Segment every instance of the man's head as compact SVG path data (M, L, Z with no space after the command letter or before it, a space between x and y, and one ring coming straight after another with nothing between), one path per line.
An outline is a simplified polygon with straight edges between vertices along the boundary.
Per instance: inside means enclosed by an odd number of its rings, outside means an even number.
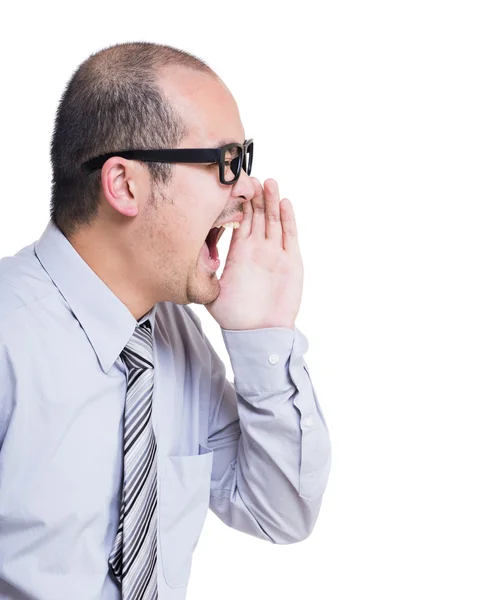
M108 153L137 149L214 148L229 142L243 143L245 135L235 101L226 86L206 64L189 54L169 47L146 43L133 43L113 46L91 56L74 73L60 101L52 141L53 184L52 189L51 218L91 267L138 317L158 301L166 300L183 304L193 302L203 304L213 301L219 293L219 281L202 249L209 229L243 214L242 203L253 198L254 184L244 171L233 185L223 185L219 179L219 164L168 164L143 162L115 156L107 160L101 168L88 175L80 166L88 159Z

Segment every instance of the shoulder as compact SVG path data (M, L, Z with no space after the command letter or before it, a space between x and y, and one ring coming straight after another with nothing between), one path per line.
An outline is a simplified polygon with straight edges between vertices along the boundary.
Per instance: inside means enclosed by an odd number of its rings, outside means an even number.
M17 317L17 313L25 308L28 302L28 296L24 293L22 280L16 274L12 269L12 265L8 259L0 259L0 339L2 339L2 332L12 319Z
M32 308L39 308L48 296L53 295L57 291L50 278L39 262L33 251L33 244L19 251L16 255L0 258L0 339L6 328L10 329L16 321L22 320L24 313Z

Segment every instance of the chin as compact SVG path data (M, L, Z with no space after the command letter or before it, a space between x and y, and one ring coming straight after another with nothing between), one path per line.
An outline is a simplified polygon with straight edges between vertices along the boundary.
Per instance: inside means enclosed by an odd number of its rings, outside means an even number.
M209 304L215 300L216 300L220 292L220 286L216 272L210 272L200 268L197 268L196 272L190 277L187 288L187 294L188 302L191 303L203 305Z

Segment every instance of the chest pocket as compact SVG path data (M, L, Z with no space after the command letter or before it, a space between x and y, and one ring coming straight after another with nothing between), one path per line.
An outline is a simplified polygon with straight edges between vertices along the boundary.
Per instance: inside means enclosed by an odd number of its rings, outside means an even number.
M188 584L192 561L192 555L198 542L205 520L209 504L210 486L213 458L213 451L201 445L199 455L179 456L165 456L159 475L159 538L164 576L169 586L173 588L183 587Z

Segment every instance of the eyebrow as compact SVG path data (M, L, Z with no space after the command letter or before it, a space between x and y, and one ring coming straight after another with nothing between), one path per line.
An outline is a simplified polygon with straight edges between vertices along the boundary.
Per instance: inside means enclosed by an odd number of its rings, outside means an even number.
M217 143L217 147L221 147L226 145L229 144L239 144L241 143L235 140L219 140ZM242 144L243 146L243 141Z

